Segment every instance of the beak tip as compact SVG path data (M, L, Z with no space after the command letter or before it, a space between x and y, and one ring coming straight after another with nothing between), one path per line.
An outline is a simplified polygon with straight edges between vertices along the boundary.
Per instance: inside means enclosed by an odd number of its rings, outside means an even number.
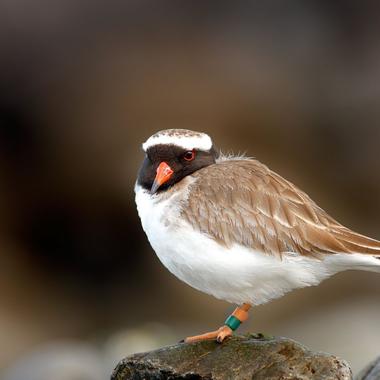
M153 195L155 194L160 186L158 183L159 182L154 181L154 182L150 190L150 194Z

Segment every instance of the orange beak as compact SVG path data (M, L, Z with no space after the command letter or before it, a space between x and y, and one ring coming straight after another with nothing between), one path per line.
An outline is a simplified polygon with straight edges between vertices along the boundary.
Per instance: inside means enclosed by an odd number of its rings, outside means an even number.
M151 194L157 193L156 192L160 186L167 182L171 177L174 172L169 165L165 162L161 162L156 171L156 176L151 189Z

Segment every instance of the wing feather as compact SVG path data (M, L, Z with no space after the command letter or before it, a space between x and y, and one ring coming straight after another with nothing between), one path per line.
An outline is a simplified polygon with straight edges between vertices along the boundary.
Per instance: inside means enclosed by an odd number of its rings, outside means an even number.
M350 230L339 223L318 206L301 190L256 160L250 159L233 160L229 159L204 168L192 174L197 179L191 186L189 198L183 208L182 215L195 229L210 236L220 243L226 246L238 244L270 254L281 254L285 252L293 252L303 255L317 256L321 254L346 253L361 253L380 255L380 242L366 237Z

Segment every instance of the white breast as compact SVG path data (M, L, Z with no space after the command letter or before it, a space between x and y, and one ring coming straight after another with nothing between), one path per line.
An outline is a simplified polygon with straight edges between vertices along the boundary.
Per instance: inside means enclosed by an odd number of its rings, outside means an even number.
M277 298L294 289L317 284L323 280L339 271L351 268L344 254L329 255L322 261L295 254L282 255L282 258L263 254L242 246L236 245L228 249L222 246L206 235L194 230L191 225L180 217L181 208L188 194L186 185L180 191L166 192L162 195L153 195L136 185L136 201L143 228L146 233L150 243L161 261L174 275L191 286L197 289L229 302L240 304L245 302L255 305L264 303L272 299ZM350 255L352 260L354 255Z

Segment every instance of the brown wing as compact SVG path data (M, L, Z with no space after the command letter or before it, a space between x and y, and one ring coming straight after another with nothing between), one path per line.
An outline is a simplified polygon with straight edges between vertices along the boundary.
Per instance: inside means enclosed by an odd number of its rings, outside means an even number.
M226 160L200 170L192 175L198 179L191 187L189 199L183 209L183 217L187 219L195 229L207 234L223 245L230 246L236 243L270 254L280 254L286 252L296 252L302 255L318 256L324 254L343 252L349 253L353 252L380 255L380 242L356 233L341 225L320 208L301 190L256 160Z

